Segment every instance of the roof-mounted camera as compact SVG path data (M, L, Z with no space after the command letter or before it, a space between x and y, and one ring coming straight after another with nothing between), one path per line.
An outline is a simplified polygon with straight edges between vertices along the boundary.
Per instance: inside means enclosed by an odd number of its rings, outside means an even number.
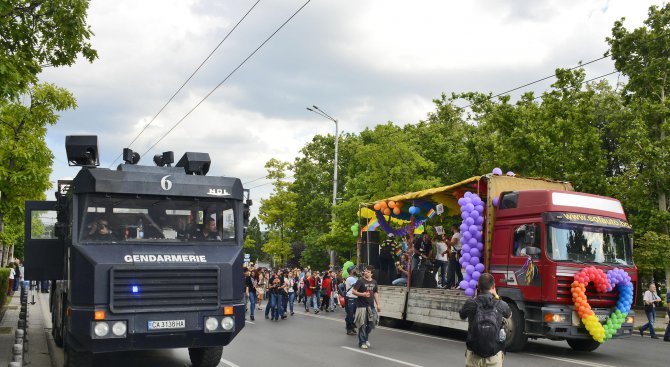
M162 167L166 165L171 168L171 164L174 163L174 154L171 150L166 152L161 153L163 154L156 154L153 159L154 162L157 166Z
M140 157L139 153L133 151L132 149L128 148L124 148L123 151L123 161L127 164L131 164L135 165L139 162L141 157Z
M211 162L210 157L208 153L186 152L179 161L176 165L176 167L183 167L186 174L193 175L206 175L209 170Z
M69 166L77 166L94 167L100 165L99 158L99 154L97 136L85 136L81 135L79 136L66 136L65 142L66 148L66 153Z

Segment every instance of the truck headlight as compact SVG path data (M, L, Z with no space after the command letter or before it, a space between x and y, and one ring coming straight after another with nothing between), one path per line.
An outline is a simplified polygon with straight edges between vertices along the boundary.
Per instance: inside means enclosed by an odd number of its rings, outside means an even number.
M101 337L105 337L109 332L109 326L107 322L96 322L94 328L94 332L96 336Z
M217 319L213 317L208 317L205 322L205 326L206 330L207 331L211 332L216 330L218 327L218 323L219 323Z
M635 318L634 316L627 316L625 320L625 324L634 324Z
M234 325L234 321L232 317L224 317L221 322L221 325L224 330L229 331L233 329Z
M112 333L116 336L120 337L125 335L127 330L126 322L124 321L115 321L112 327Z
M567 318L565 314L560 314L546 313L543 318L545 323L561 323L565 322Z

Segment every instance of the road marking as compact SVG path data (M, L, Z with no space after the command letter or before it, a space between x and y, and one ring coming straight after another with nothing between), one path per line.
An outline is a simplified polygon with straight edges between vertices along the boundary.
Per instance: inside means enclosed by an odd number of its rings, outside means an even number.
M255 324L255 322L250 321L246 321L245 319L245 324L248 324L246 323L251 324Z
M444 341L447 341L457 343L463 343L462 340L451 339L429 335L408 331L402 330L381 326L377 326L376 328L390 331L400 333L417 336ZM344 323L345 321L340 319L336 319L329 317L320 315L310 314L300 314L300 315L324 319Z
M568 358L558 357L554 357L550 356L531 353L522 353L523 355L527 355L537 357L555 360L570 363L583 365L593 367L614 367L616 366L594 362L582 361Z
M341 348L367 355L394 362L405 365L409 366L418 367L423 367L423 366L403 361L388 357L368 352L362 350L344 346L341 346Z
M226 365L230 366L231 367L239 367L239 366L227 360L222 358L220 361Z

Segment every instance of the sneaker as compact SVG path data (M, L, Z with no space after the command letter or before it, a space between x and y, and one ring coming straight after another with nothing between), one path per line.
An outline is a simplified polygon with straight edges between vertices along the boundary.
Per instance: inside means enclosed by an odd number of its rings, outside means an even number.
M282 320L287 319L287 316L286 315L282 315L281 318Z
M293 316L294 314L293 310L292 312L291 310L290 315Z
M317 314L321 311L319 310L315 310L315 312L313 313Z
M356 333L352 330L347 330L347 335L356 335Z
M367 346L368 347L372 346L371 345L369 341L366 341L365 343Z
M269 319L269 316L267 315L265 315L265 319Z
M369 348L367 344L361 344L359 347L362 349L367 349Z
M643 338L643 333L644 333L641 327L639 328L638 329L640 334Z
M250 316L250 320L252 321L256 321L255 320L254 316Z

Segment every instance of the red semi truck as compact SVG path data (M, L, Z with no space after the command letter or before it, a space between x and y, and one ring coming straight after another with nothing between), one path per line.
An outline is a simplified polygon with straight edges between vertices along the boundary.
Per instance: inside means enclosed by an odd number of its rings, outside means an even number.
M632 256L632 231L620 202L616 199L572 191L571 183L537 179L505 176L489 174L468 179L453 185L399 195L383 200L406 203L443 204L447 216L461 215L457 201L467 191L477 194L485 204L484 221L482 228L485 268L494 275L498 294L512 308L512 319L507 324L506 350L515 351L523 349L528 339L545 338L555 340L566 340L573 349L583 351L594 351L600 344L589 335L576 312L572 297L571 288L575 274L587 267L594 267L605 272L614 268L623 269L630 277L635 290L637 286L637 271ZM380 293L384 307L381 316L391 322L416 322L467 330L467 323L459 318L458 311L467 298L462 290L450 290L424 287L427 283L414 280L406 287L382 286ZM616 289L608 293L597 292L592 283L586 287L586 295L596 317L604 324L614 308L619 295ZM631 310L622 326L613 337L632 336L635 315ZM378 202L362 204L361 215L371 217L374 204ZM531 273L527 270L531 260L533 267Z

